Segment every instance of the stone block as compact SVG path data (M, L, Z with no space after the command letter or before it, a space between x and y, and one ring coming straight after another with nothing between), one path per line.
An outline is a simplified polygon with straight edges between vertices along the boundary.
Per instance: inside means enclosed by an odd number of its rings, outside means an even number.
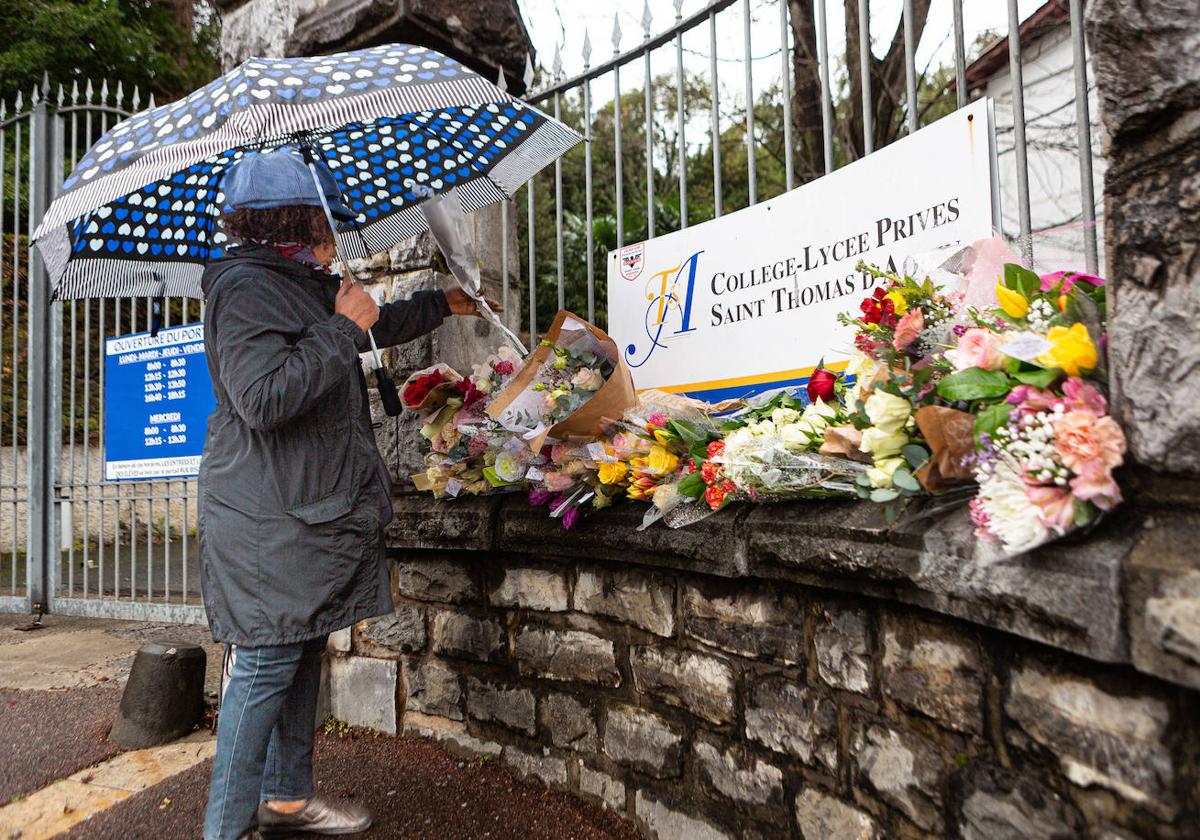
M434 616L432 628L432 650L441 655L478 661L495 661L503 657L505 645L503 631L498 622L452 611L439 611Z
M753 681L745 712L745 736L776 752L795 757L807 764L821 764L832 773L837 772L837 707L828 698L785 677L771 677Z
M966 507L930 522L924 532L925 550L920 554L921 571L914 581L920 589L899 592L901 599L934 610L1045 643L1101 661L1127 661L1128 649L1123 623L1122 570L1133 540L1132 528L1109 519L1092 532L1085 543L1051 543L1037 550L999 563L979 564L972 559L975 543L974 528Z
M469 564L458 560L421 558L402 560L396 564L393 575L394 590L397 595L415 600L457 604L481 601L481 595Z
M965 636L944 626L912 618L886 615L883 624L883 687L886 694L907 708L928 715L944 725L963 732L983 734L983 669L977 644Z
M351 725L393 735L397 733L397 662L357 657L338 657L330 662L330 713L337 719Z
M661 840L733 840L733 836L709 822L674 809L645 791L637 790L635 797L634 810L637 818L644 826L649 836Z
M499 503L499 498L489 496L457 499L451 504L435 499L431 495L410 493L396 500L394 518L385 529L387 545L395 549L416 549L442 552L449 550L469 550L486 551L493 547L493 514ZM414 427L412 443L407 444L413 452L417 452Z
M729 722L734 716L735 683L733 669L724 661L715 657L686 651L647 646L635 646L630 649L630 661L633 678L637 690L689 711L698 716L717 724Z
M803 661L804 645L803 614L798 600L792 595L779 593L777 586L771 589L742 590L732 594L711 594L696 586L688 585L683 596L683 621L686 634L707 644L744 657L768 659L789 664L797 664Z
M530 736L534 735L536 727L535 708L535 698L530 690L522 688L509 688L486 683L472 677L467 677L467 712L473 718L481 721L496 723Z
M803 789L795 800L796 819L803 839L807 840L877 840L881 835L874 821L868 814L817 789L809 787Z
M356 652L360 655L378 658L398 658L403 653L418 653L424 650L426 643L425 613L423 608L402 603L392 613L358 623L354 629L354 643Z
M957 774L954 780L955 798L960 804L957 816L957 835L964 840L1072 840L1085 834L1080 816L1073 806L1057 794L1028 776L983 763L974 763Z
M623 783L604 772L591 769L581 761L578 765L579 771L579 784L580 792L599 801L604 808L619 813L624 813L626 805L626 789Z
M433 659L420 662L410 659L405 663L404 673L407 690L406 709L459 721L463 720L462 703L462 691L458 675L445 664Z
M411 737L421 737L437 741L453 755L469 759L492 758L500 756L504 748L501 744L472 736L466 732L465 724L409 711L404 717L404 735Z
M1129 629L1133 662L1138 669L1200 690L1200 554L1195 551L1195 535L1200 528L1200 516L1164 514L1149 519L1130 554L1126 570Z
M554 746L589 753L596 752L598 742L596 722L589 706L570 695L558 694L550 694L543 699L539 706L539 719L543 730L549 737Z
M520 567L504 569L504 579L491 595L491 603L496 606L521 608L538 611L561 612L568 609L568 593L565 575L561 572L541 569Z
M327 648L329 652L340 654L346 654L350 653L352 645L352 637L351 628L347 627L330 633L328 637Z
M683 732L658 715L630 706L616 706L608 710L604 728L603 751L610 758L656 778L669 778L678 776L682 768L683 746Z
M1172 738L1169 707L1163 699L1147 694L1134 693L1118 695L1105 690L1089 679L1062 672L1054 672L1033 661L1026 661L1013 671L1005 701L1005 712L1023 733L1058 757L1066 777L1081 787L1101 786L1136 804L1151 806L1168 816L1175 814L1174 794L1175 774L1169 743ZM1019 746L1021 740L1008 732L1009 741Z
M925 830L941 834L944 826L942 812L946 779L946 765L939 747L920 736L908 731L898 731L885 725L866 723L857 728L852 739L851 750L856 778L859 784L874 792L879 798L901 811L913 822Z
M832 608L823 612L818 621L814 636L818 671L822 679L831 687L864 694L871 692L874 680L869 650L867 613L860 610Z
M693 749L696 761L708 784L726 798L746 806L768 807L783 806L783 773L778 768L758 759L739 756L733 749L723 749L719 744L703 738L695 743Z
M581 612L609 617L638 627L661 636L671 636L674 631L674 587L670 580L660 575L629 570L593 569L579 571L574 593L574 608Z
M535 778L548 786L561 788L566 786L568 782L567 766L565 760L547 755L536 755L509 745L504 747L502 758L504 762L523 778Z
M581 682L612 687L618 686L621 680L616 661L613 643L594 634L577 630L563 630L527 625L520 630L515 639L515 654L521 674L554 680Z

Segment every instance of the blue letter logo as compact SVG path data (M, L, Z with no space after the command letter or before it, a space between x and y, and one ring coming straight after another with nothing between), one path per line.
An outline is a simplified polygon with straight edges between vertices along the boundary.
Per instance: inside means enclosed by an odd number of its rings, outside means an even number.
M704 251L697 251L679 265L653 274L646 284L646 299L650 302L644 314L644 325L650 344L643 359L635 362L634 357L637 352L637 345L630 343L625 350L626 360L630 367L640 367L648 361L656 348L668 346L663 342L666 337L684 335L695 330L691 322L693 296L699 256Z

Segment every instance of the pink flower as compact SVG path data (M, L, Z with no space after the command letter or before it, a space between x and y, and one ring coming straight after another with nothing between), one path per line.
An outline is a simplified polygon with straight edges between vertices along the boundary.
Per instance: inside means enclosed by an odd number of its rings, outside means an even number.
M576 483L573 477L561 472L547 472L544 476L543 482L548 490L555 492L563 492L571 488Z
M910 345L924 328L923 312L918 308L914 307L903 315L894 329L893 346L896 351L902 351Z
M570 459L573 450L567 446L562 444L556 444L551 447L550 458L552 462L560 466L564 464Z
M1074 518L1073 498L1071 492L1065 488L1052 485L1032 485L1028 487L1028 497L1040 510L1039 517L1044 525L1060 534L1064 533L1071 528Z
M667 415L661 411L657 411L650 414L646 417L646 424L662 428L666 426L668 419Z
M1112 510L1121 500L1121 493L1109 470L1104 468L1099 461L1092 461L1085 464L1070 481L1071 488L1077 498L1091 502L1098 508L1104 511Z
M579 508L573 506L563 513L561 518L564 530L571 530L578 521L581 515Z
M1122 463L1126 445L1125 437L1119 426L1110 416L1097 416L1094 412L1084 409L1075 409L1061 416L1054 424L1055 444L1064 465L1077 473L1082 473L1089 465L1096 464L1106 472Z
M1017 410L1023 413L1036 413L1051 410L1059 399L1050 391L1042 390L1030 385L1021 384L1013 388L1006 399L1009 404L1017 406Z
M1063 384L1062 389L1064 396L1063 405L1068 408L1083 408L1091 411L1098 415L1105 415L1107 411L1107 402L1104 396L1091 384L1077 377L1069 377Z
M972 328L965 331L959 339L955 349L947 353L957 371L972 368L980 368L986 370L998 370L1004 367L1007 358L998 348L998 336L989 330L981 328Z
M977 495L969 501L970 518L975 528L975 533L978 538L983 539L987 539L992 538L989 527L990 523L990 517L983 504L983 500Z
M514 370L514 366L512 362L507 360L501 360L494 365L494 369L498 375L504 376L512 374Z
M1106 285L1104 279L1094 275L1069 271L1060 271L1041 276L1041 292L1048 292L1057 288L1060 282L1062 284L1061 293L1066 294L1072 289L1076 282L1082 281L1098 287Z

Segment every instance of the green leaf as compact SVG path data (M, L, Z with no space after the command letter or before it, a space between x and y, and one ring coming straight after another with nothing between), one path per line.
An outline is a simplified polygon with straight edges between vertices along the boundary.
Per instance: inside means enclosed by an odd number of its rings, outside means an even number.
M999 403L988 406L979 412L975 420L974 430L976 435L985 434L993 437L997 430L1007 424L1014 407L1007 403Z
M1083 527L1091 523L1097 517L1097 510L1089 503L1076 499L1073 502L1074 517L1073 518L1075 527Z
M707 434L691 423L685 420L679 419L673 419L667 422L667 428L673 432L687 443L694 443L706 440Z
M876 488L870 492L870 500L877 503L882 503L891 501L899 497L900 493L896 490L891 488Z
M921 486L918 481L910 471L902 467L896 470L893 476L893 484L901 489L916 492L921 491Z
M1017 372L1013 374L1013 378L1022 383L1043 389L1048 388L1060 375L1058 371L1046 369L1033 370Z
M949 401L984 399L1004 396L1010 389L1010 379L1003 371L986 371L979 368L970 368L947 376L940 380L937 387L938 395Z
M1008 288L1019 292L1029 300L1040 291L1041 281L1038 275L1025 267L1015 264L1004 264L1004 285Z
M856 484L860 487L866 488L870 488L871 484L870 480L865 472L859 474L856 479Z
M908 444L902 448L901 454L905 459L913 470L917 470L924 466L928 461L930 457L930 453L922 446L915 444Z
M678 488L680 495L691 498L699 498L705 493L705 484L698 472L689 474L679 481Z

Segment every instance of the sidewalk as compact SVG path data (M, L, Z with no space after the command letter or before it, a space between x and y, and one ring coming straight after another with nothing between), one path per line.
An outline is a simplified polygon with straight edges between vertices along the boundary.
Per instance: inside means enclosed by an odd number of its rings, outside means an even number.
M45 629L24 633L13 630L29 616L0 614L0 840L40 840L52 837L127 840L170 840L199 837L211 766L212 735L201 731L164 747L125 753L106 740L136 648L148 640L169 638L207 644L209 659L207 690L215 701L221 648L211 643L206 628L48 616ZM376 813L376 825L362 837L374 838L510 838L514 840L634 840L638 836L626 822L563 794L525 783L493 761L463 762L429 741L352 733L342 736L319 733L316 748L317 787L322 795L357 798Z

